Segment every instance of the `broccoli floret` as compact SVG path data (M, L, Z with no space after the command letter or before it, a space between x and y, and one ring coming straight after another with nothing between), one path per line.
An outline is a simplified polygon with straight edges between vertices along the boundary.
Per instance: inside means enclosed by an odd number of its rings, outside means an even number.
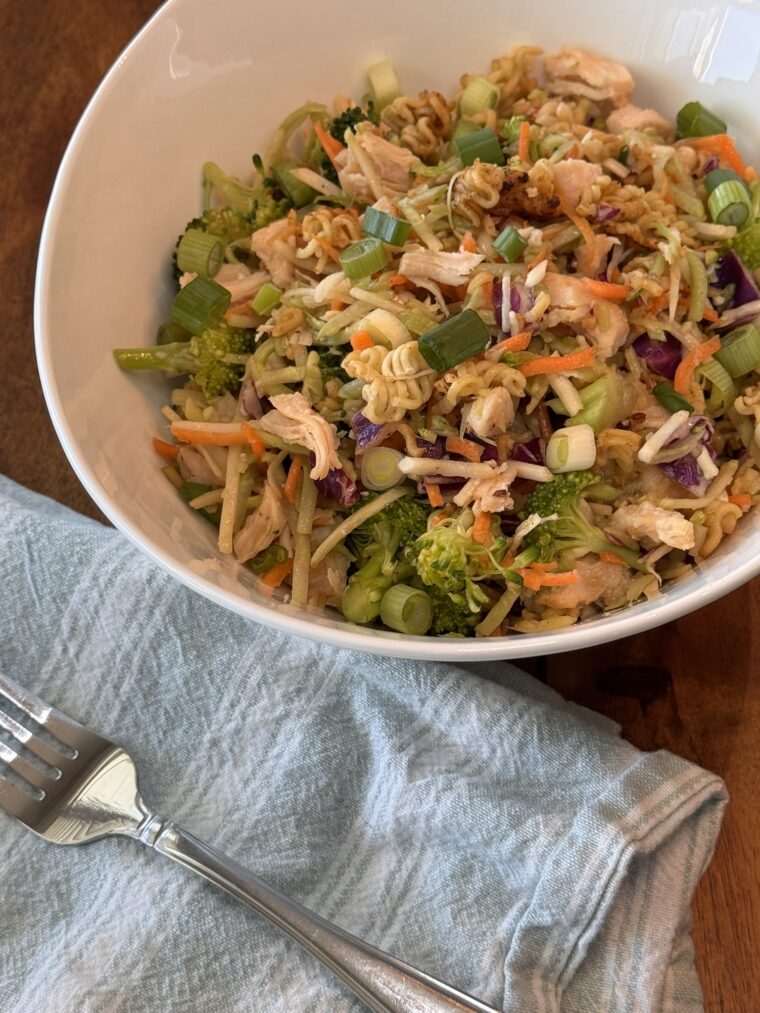
M459 636L471 636L475 627L479 621L479 615L471 611L468 605L455 603L447 593L434 586L427 586L426 590L431 600L433 611L431 632L439 636L443 635L452 634Z
M373 103L369 101L366 110L358 106L351 107L332 120L327 131L337 140L344 144L345 131L350 128L354 133L359 123L369 121L376 125L379 123L379 117L375 111ZM328 156L324 155L320 164L319 169L322 175L338 186L339 181L336 171Z
M569 550L583 549L596 554L606 551L612 552L626 561L632 568L642 569L636 552L610 542L599 528L589 520L583 510L582 503L584 489L599 483L599 477L590 471L577 471L558 475L550 482L538 484L526 501L522 516L538 515L543 518L552 518L541 523L526 535L523 544L537 553L536 558L541 562L552 562L562 553Z
M495 576L504 576L506 572L499 562L506 553L506 539L499 535L488 548L471 538L471 531L474 518L471 511L465 510L457 517L445 518L417 539L412 549L418 575L427 586L437 588L448 596L454 604L468 609L474 614L478 614L489 599L477 582Z
M187 231L191 229L200 230L219 237L225 248L231 243L251 235L254 227L246 215L229 207L208 208L202 215L188 222L184 232L178 237L172 259L172 275L177 282L181 274L177 261L177 250L182 239Z
M319 353L319 368L323 385L326 385L329 380L336 379L342 384L348 383L351 379L342 366L342 362L345 352L342 348L336 348L325 347L317 350Z
M760 269L760 218L754 223L737 234L728 244L738 255L746 267L752 270Z
M207 399L211 399L227 391L236 392L240 385L243 369L242 365L225 361L227 355L245 355L251 351L251 338L248 332L242 329L229 327L222 323L213 328L209 328L187 342L177 342L161 345L129 349L116 349L114 355L121 368L129 370L133 369L160 370L171 373L185 373L190 375L201 388Z
M356 555L360 566L350 578L342 599L341 608L346 618L355 623L369 623L379 616L381 598L391 586L414 575L414 567L408 556L407 549L426 529L429 510L412 496L404 496L390 504L357 528L351 535L350 546ZM368 501L366 497L356 507L365 506Z
M215 190L222 195L228 208L245 216L249 222L249 232L259 229L284 216L292 208L292 203L278 187L275 181L267 177L254 186L248 186L235 177L224 173L219 166L212 162L206 162L203 168L203 175L206 193L206 204L210 202L211 191ZM256 164L260 166L260 159Z

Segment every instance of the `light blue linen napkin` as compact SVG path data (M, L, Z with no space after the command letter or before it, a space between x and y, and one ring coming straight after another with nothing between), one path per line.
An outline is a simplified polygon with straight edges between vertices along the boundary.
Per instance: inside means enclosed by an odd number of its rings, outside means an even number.
M720 779L666 752L643 754L621 740L612 722L570 704L508 663L463 668L351 654L286 636L228 613L186 589L153 565L118 534L0 478L0 669L126 747L138 761L147 802L214 843L277 887L349 930L500 1008L517 1013L698 1010L702 1003L688 931L690 896L712 853L726 799ZM365 1009L318 963L241 904L130 841L115 840L78 848L55 848L0 814L0 1008L5 1013L341 1012Z

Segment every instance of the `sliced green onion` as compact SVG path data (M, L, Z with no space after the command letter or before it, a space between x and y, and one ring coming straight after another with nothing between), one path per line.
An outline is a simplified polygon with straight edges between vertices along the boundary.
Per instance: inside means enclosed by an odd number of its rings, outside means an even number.
M286 161L281 161L272 166L271 171L273 177L281 189L292 202L295 207L299 208L311 202L316 195L316 191L306 183L294 176L291 170L297 166L294 162Z
M288 552L286 548L278 543L270 546L255 556L250 560L248 565L253 572L260 575L265 574L275 566L284 563L288 558Z
M460 119L454 129L452 137L454 139L474 133L481 129L479 125L468 119Z
M692 101L683 106L679 111L676 118L677 138L710 136L711 135L725 133L728 125L721 119L696 101Z
M752 195L749 187L734 170L726 168L716 169L708 173L704 178L704 184L708 194L712 193L721 183L728 181L736 181L741 183L746 187L748 195Z
M421 336L431 329L436 325L434 320L425 313L419 310L404 311L398 316L413 335Z
M459 101L460 114L464 117L471 117L485 111L496 107L500 98L500 89L484 77L475 77L469 81L462 94Z
M270 282L266 282L251 301L251 308L257 313L261 315L267 315L280 301L282 294L282 290Z
M368 69L367 74L375 108L380 111L396 98L402 94L401 89L395 69L391 61L387 59L376 63Z
M157 333L157 345L163 345L172 344L178 342L189 341L192 336L190 332L183 327L173 322L169 322L160 324Z
M630 148L627 144L622 146L617 156L617 161L624 166L628 166L628 160L630 156Z
M510 145L517 141L519 136L521 123L527 118L523 115L513 115L503 123L501 133L503 137Z
M177 248L177 265L182 272L192 272L205 277L214 277L223 263L224 257L224 247L219 237L212 235L201 229L188 229L181 238Z
M362 230L366 235L377 238L393 246L403 246L407 239L411 230L410 223L373 207L369 207L365 210L362 226Z
M409 635L424 635L430 627L432 620L432 605L429 595L422 591L403 584L396 584L385 593L380 604L380 618L387 627Z
M741 376L755 369L760 363L760 333L754 324L748 324L735 329L722 339L720 350L715 353L714 357L732 378Z
M493 241L493 246L503 259L511 263L518 261L522 256L528 245L513 226L507 225L497 237Z
M387 264L389 259L388 254L382 241L375 237L368 237L352 244L339 254L341 266L349 279L358 280L366 277L384 268Z
M551 436L546 446L545 461L547 467L555 474L560 474L565 472L586 470L592 467L596 459L596 443L594 431L589 424L581 424L569 429L556 430Z
M690 299L687 320L697 322L702 320L707 303L708 281L704 264L698 255L690 249L687 253L687 261L690 278Z
M698 377L704 377L711 383L712 388L708 404L710 411L714 414L718 414L727 410L732 406L737 396L737 390L731 377L719 362L712 358L700 366L697 371Z
M411 340L412 335L407 327L397 316L385 309L377 308L369 313L366 317L357 324L358 329L368 331L375 341L385 347L393 349Z
M490 342L490 334L484 322L474 310L466 309L430 330L419 338L419 350L430 367L440 372L447 370L472 357L483 352Z
M230 292L209 278L198 276L178 292L173 302L170 313L171 321L189 330L191 334L199 335L202 331L218 322L231 301Z
M405 478L397 466L403 456L400 452L389 447L370 447L362 457L361 470L361 477L363 485L372 491L383 491L397 485Z
M666 409L672 413L683 410L692 413L694 409L692 404L675 391L672 384L668 381L663 381L653 386L652 393L657 399Z
M495 132L489 127L485 127L464 135L454 138L454 144L464 165L468 166L473 164L478 159L482 162L491 164L504 165L505 161L504 155Z
M750 215L751 203L750 195L744 183L737 180L725 180L717 185L708 196L708 209L713 222L722 225L732 225L738 228L745 224Z

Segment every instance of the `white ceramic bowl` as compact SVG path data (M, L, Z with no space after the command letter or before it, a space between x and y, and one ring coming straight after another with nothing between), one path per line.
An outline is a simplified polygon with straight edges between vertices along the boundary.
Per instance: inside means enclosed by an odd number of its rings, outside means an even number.
M351 626L336 615L310 614L258 595L250 574L231 563L205 574L197 562L215 555L211 528L184 508L161 475L149 439L158 432L166 385L160 377L128 376L116 369L111 348L151 342L158 323L165 318L170 296L166 265L176 236L200 204L200 167L207 158L242 174L282 117L306 99L329 101L337 91L361 96L369 63L391 56L407 92L433 86L450 95L461 72L487 68L489 60L519 42L539 44L549 51L570 42L624 61L638 82L635 99L672 115L687 99L698 98L728 121L746 156L759 165L757 95L760 91L760 9L753 2L701 0L527 3L510 0L420 0L379 6L370 0L267 5L244 0L170 0L139 33L105 78L78 125L60 168L44 227L38 268L35 313L37 354L43 387L56 430L74 469L100 508L132 541L183 582L218 603L255 620L339 646L395 656L472 661L560 652L619 638L662 624L706 604L760 573L760 519L749 518L717 554L685 580L653 601L555 633L480 640L414 638Z

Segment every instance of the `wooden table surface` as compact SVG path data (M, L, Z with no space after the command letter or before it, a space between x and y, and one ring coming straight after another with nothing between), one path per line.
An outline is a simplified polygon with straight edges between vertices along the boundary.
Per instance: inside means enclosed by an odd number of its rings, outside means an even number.
M755 582L703 610L662 628L606 646L540 660L530 665L563 694L617 720L627 738L642 749L667 748L720 774L727 783L731 799L715 857L695 895L694 938L708 1012L745 1013L760 1009L760 809L756 803L760 785L760 634L753 636L755 618L760 618L760 582ZM100 516L68 465L47 416L34 361L32 311L35 260L42 219L58 163L83 107L118 53L155 8L154 0L125 0L114 6L94 0L51 0L39 5L0 0L0 119L3 141L0 157L0 254L4 322L0 353L3 413L8 423L0 429L0 472L91 516Z

